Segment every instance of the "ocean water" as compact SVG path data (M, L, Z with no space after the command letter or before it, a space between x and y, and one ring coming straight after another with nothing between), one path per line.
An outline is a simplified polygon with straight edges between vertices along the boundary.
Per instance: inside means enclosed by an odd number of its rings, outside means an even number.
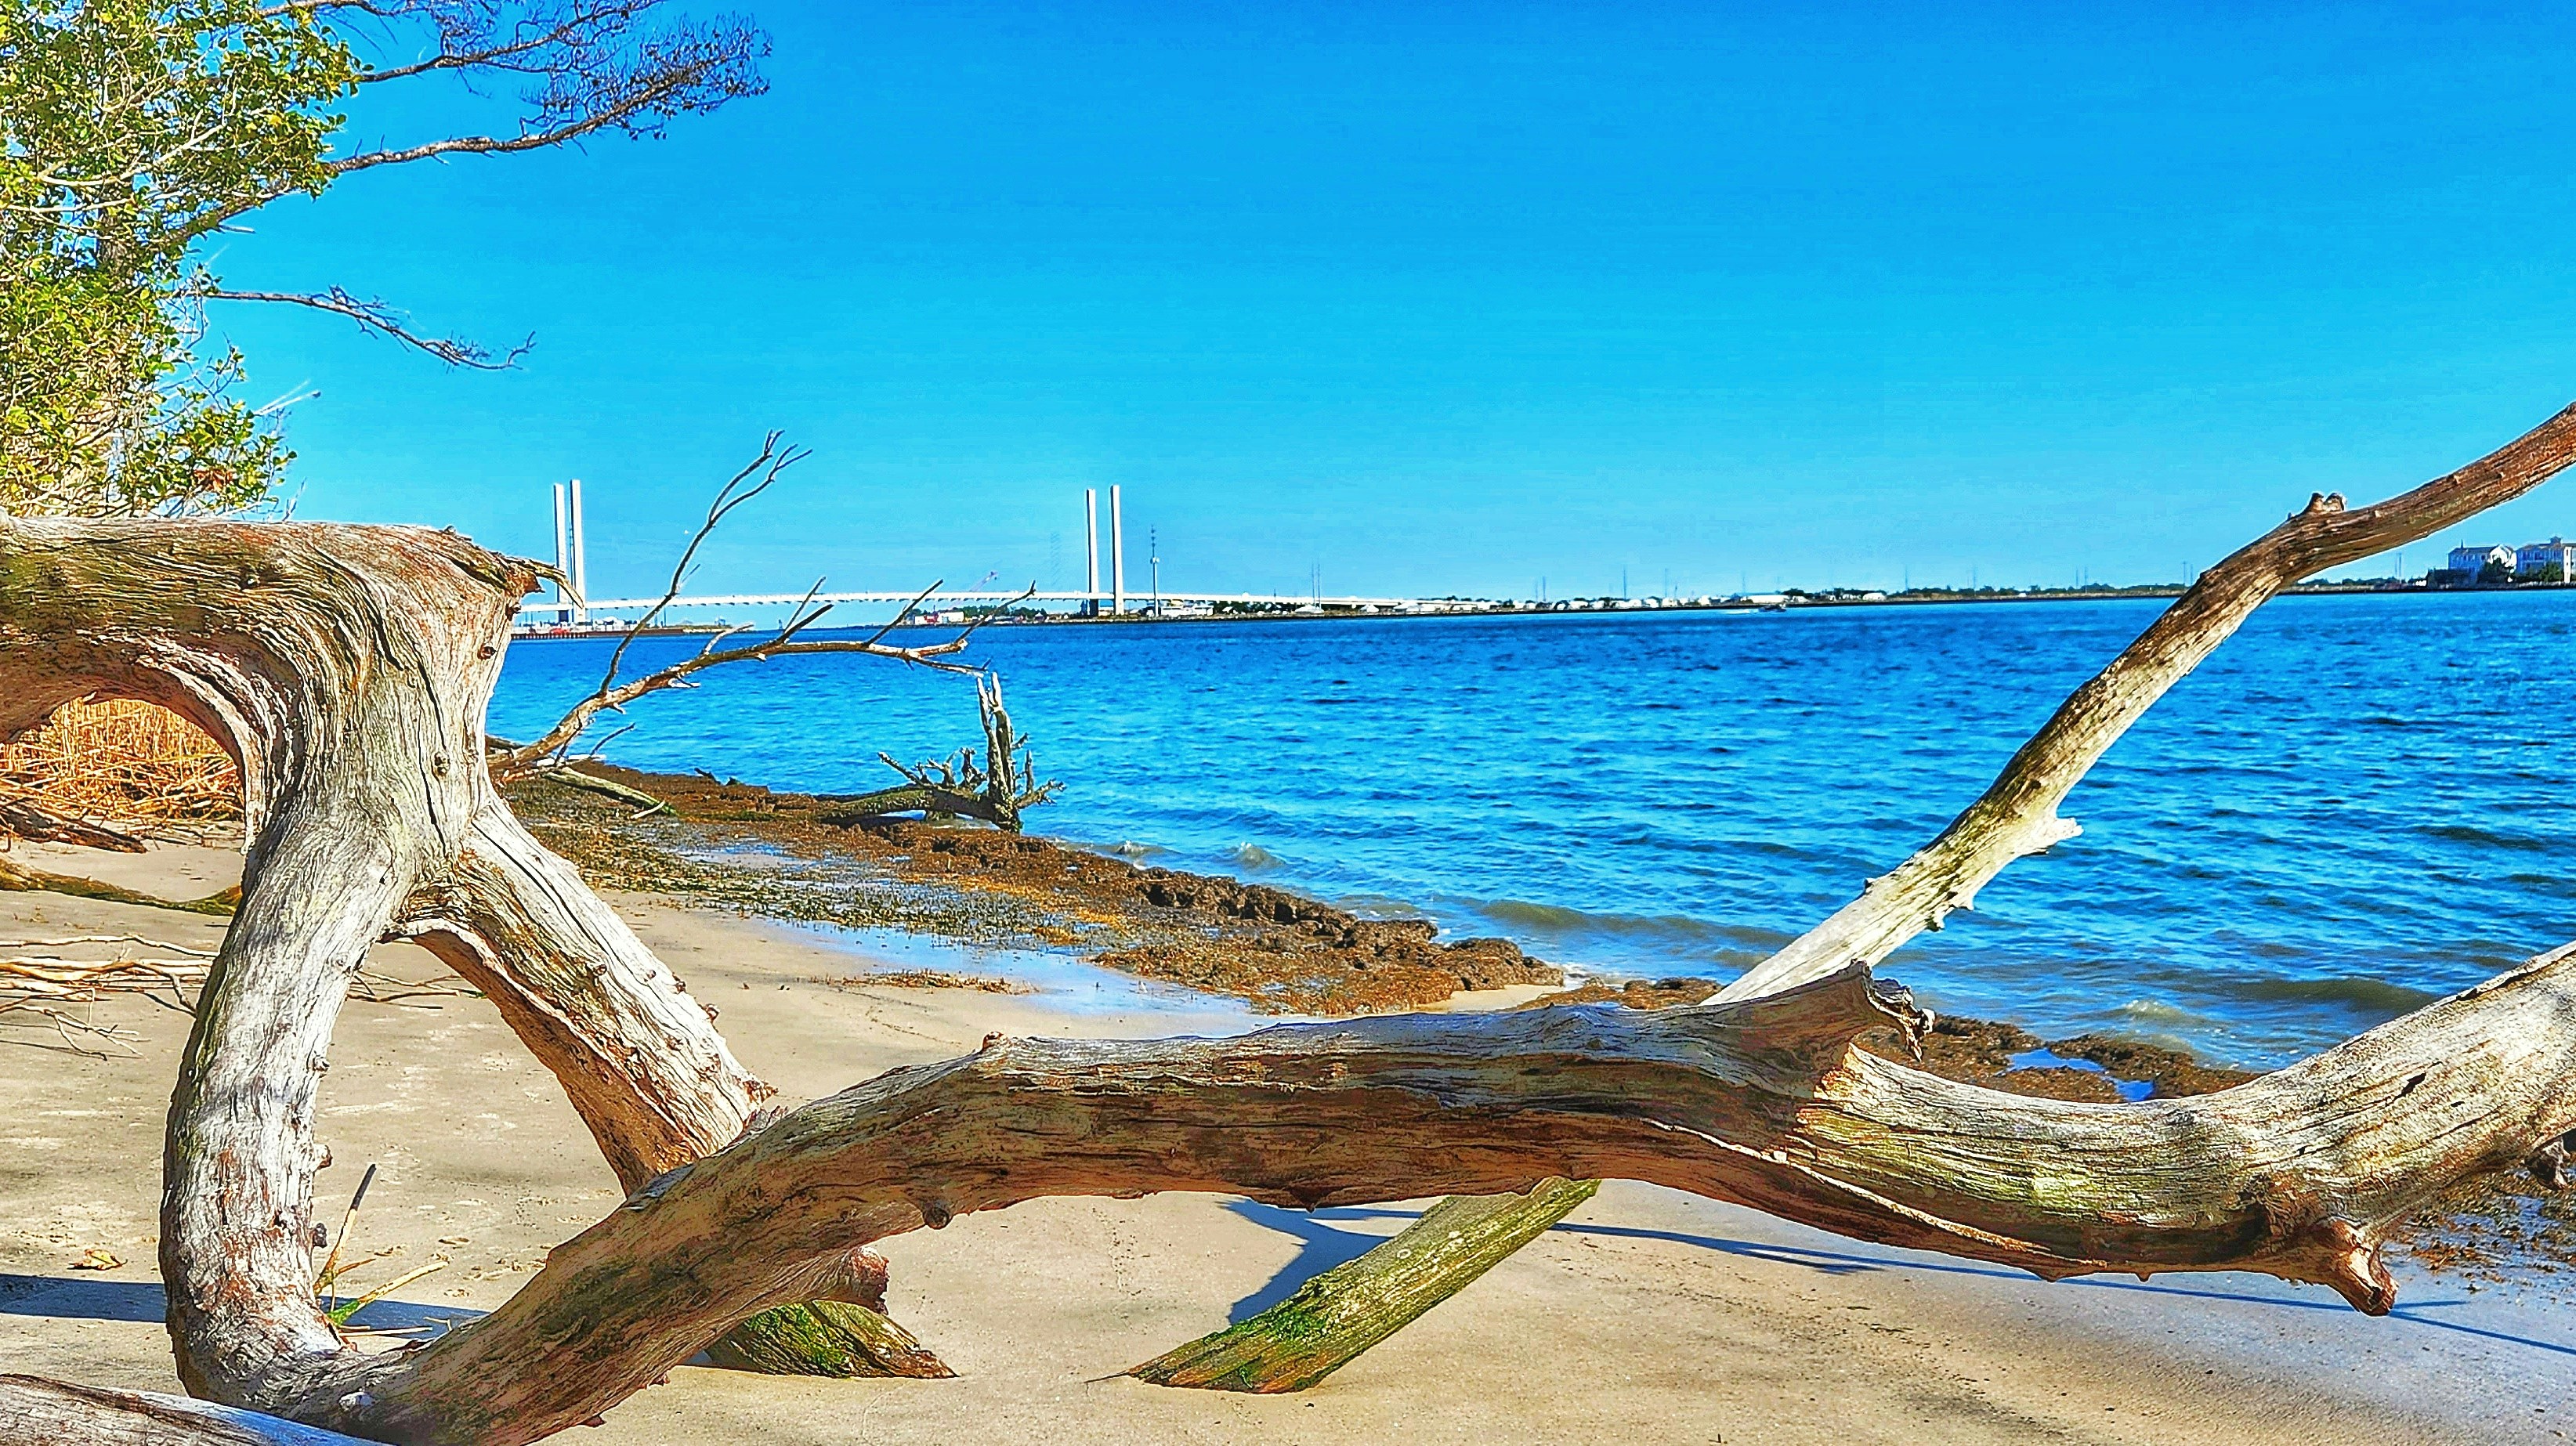
M1498 934L1590 975L1733 974L1836 907L1939 830L2062 699L2150 621L2162 603L2126 600L1680 614L991 628L971 655L998 668L1042 772L1067 784L1031 827L1150 862L1259 879L1374 913L1427 915L1455 934ZM2083 836L2011 868L1950 924L1884 966L1938 1010L2019 1020L2047 1037L2104 1028L2256 1067L2283 1063L2576 937L2575 592L2290 598L2274 602L2128 734L2069 800ZM634 706L606 755L639 768L706 771L783 788L854 792L891 781L876 752L920 759L978 739L969 681L849 655L736 666ZM609 646L595 639L514 642L491 717L495 733L528 737L595 681ZM654 638L630 650L630 666L654 666L698 645Z

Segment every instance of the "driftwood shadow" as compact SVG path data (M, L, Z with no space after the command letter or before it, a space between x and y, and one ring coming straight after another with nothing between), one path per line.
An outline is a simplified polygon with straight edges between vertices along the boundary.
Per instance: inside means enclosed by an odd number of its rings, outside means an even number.
M167 1318L166 1295L159 1281L70 1278L0 1273L0 1315L161 1325ZM481 1316L484 1312L457 1306L434 1306L384 1299L370 1304L349 1322L356 1327L385 1331L425 1331L433 1334Z

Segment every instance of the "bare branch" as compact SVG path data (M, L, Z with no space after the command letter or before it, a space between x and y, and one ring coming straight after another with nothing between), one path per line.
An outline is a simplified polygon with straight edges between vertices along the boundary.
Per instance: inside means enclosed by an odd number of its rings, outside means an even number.
M2341 495L2314 494L2305 508L2207 571L2103 671L2079 688L2010 759L1994 783L1931 842L1892 872L1869 883L1858 898L1720 991L1715 1000L1741 1000L1824 976L1852 962L1875 963L1926 928L1937 929L1952 909L1971 907L1975 893L2014 860L2074 837L2080 830L2056 810L2094 763L2174 685L2214 651L2260 604L2309 576L2422 538L2535 488L2576 459L2576 407L2570 407L2494 453L2402 495L2351 511Z
M195 293L205 299L293 304L344 316L356 321L363 330L380 334L429 354L450 365L481 370L509 370L534 347L533 335L497 357L482 345L459 339L424 336L409 329L402 314L379 299L362 299L336 286L318 294L236 290L218 287L202 288Z
M692 657L632 680L620 681L623 660L634 641L652 626L680 594L699 550L713 531L738 509L769 490L784 470L811 455L807 449L782 445L782 432L767 434L757 455L720 487L704 519L678 558L664 592L619 638L597 687L533 742L497 753L489 763L495 777L505 781L562 766L571 749L602 712L613 712L650 693L688 686L695 674L730 664L799 654L858 653L965 675L980 675L980 669L950 660L966 647L981 618L941 644L907 647L881 641L939 584L935 581L890 622L864 640L806 638L802 635L831 610L832 604L815 602L823 583L818 578L775 633L758 641L726 647L719 644L744 630L736 627L718 633Z
M451 154L505 154L562 145L607 129L642 137L659 136L674 115L713 110L730 100L766 90L757 68L769 49L765 34L740 18L724 17L705 23L662 19L662 0L530 0L507 6L476 0L399 0L363 8L371 15L427 21L435 32L436 52L420 62L381 68L361 77L361 84L376 84L443 70L472 77L500 73L529 79L519 98L526 107L517 134L449 137L410 146L363 151L329 163L335 175Z

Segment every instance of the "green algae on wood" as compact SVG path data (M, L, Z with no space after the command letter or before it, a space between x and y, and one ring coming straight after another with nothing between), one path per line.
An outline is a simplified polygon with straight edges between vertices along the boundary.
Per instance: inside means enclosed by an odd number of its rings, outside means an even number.
M1524 1194L1445 1198L1402 1232L1359 1258L1318 1275L1281 1303L1225 1330L1190 1342L1125 1373L1154 1384L1262 1393L1306 1390L1424 1313L1554 1225L1598 1190L1600 1181L1552 1179Z
M956 1374L905 1329L882 1314L852 1302L819 1300L769 1310L742 1321L707 1351L717 1366L776 1375L805 1375L844 1378L872 1377L951 1378Z

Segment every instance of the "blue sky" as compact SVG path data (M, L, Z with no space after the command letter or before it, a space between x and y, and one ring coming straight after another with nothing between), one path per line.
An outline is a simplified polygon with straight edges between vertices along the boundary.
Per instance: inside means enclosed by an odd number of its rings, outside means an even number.
M1778 586L2187 577L2323 488L2373 499L2470 460L2576 398L2576 115L2563 16L2400 8L1817 7L1523 4L1213 7L771 3L752 7L775 41L769 95L676 123L665 141L373 172L259 214L219 259L232 285L379 293L427 328L538 346L515 373L454 373L324 316L230 304L213 321L249 354L256 400L291 394L303 516L451 524L511 551L548 552L547 484L577 474L589 488L593 592L646 589L722 479L774 427L816 453L709 550L705 588L1081 582L1080 488L1124 484L1132 536L1157 528L1170 587L1346 592L1563 594ZM433 84L361 104L357 134L395 142L501 118L486 103ZM2480 539L2576 533L2576 482L2561 482L2473 529Z

